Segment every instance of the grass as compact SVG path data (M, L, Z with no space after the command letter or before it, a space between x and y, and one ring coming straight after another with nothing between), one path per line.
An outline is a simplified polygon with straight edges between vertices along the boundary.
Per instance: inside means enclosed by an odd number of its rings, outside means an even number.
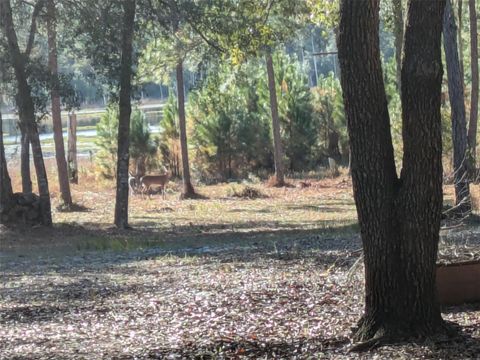
M253 185L236 185L233 192L231 184L221 184L213 186L197 186L196 190L206 198L202 200L179 200L181 184L173 182L168 185L166 200L162 200L161 196L155 194L151 199L138 196L130 196L129 221L135 231L119 234L111 229L114 210L114 182L97 178L92 171L92 165L89 160L82 160L79 165L80 171L80 185L72 185L73 200L85 210L81 212L64 212L56 210L59 203L59 194L54 171L50 170L49 175L52 200L53 219L56 224L56 231L63 234L66 239L48 240L60 247L70 247L81 250L128 250L154 246L180 248L200 246L211 243L229 245L244 241L262 241L273 242L306 234L320 233L324 236L333 236L337 233L351 235L356 229L356 214L351 192L344 179L327 179L320 184L306 188L269 188L260 183ZM26 232L21 240L11 241L10 248L21 247L22 241L29 243L36 249L37 240L30 241ZM21 184L16 172L12 172L15 191L20 190ZM53 169L55 160L49 159L46 164L49 169ZM55 237L46 231L46 237ZM246 197L237 198L243 192Z

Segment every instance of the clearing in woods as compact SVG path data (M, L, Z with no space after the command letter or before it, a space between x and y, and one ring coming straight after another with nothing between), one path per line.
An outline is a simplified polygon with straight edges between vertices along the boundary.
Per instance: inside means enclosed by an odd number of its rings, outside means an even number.
M259 192L245 190L245 185L231 184L196 187L207 199L178 201L178 184L172 184L164 201L157 194L151 200L131 197L130 221L133 231L117 231L112 228L114 201L113 185L88 179L88 185L73 186L74 199L85 208L77 212L54 212L55 227L12 230L2 228L1 257L2 287L0 301L0 358L51 358L74 359L122 358L259 358L358 357L348 353L348 336L362 312L363 288L360 243L350 182L347 177L303 182L290 180L292 187L277 189L258 184L248 185ZM445 309L444 317L458 323L467 337L466 344L386 346L375 353L381 358L473 358L480 353L479 306L470 307ZM442 230L441 258L446 259L456 252L467 256L478 256L480 245L478 228L471 224ZM254 199L235 197L242 193L261 196ZM448 201L453 189L446 188Z

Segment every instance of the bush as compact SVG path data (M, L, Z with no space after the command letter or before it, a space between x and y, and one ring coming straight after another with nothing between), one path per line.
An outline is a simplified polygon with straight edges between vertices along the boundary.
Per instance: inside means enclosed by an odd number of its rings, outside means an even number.
M230 187L227 194L230 198L231 197L246 199L253 199L264 198L268 197L259 190L251 186L246 185L246 186L237 187L235 186Z
M200 179L209 179L224 180L232 178L244 177L249 173L264 168L271 168L273 161L269 120L264 115L258 94L260 85L260 74L258 66L251 63L236 68L224 64L213 70L205 81L204 86L200 89L190 94L188 116L193 129L192 137L194 170Z
M101 117L97 127L97 132L96 145L100 148L95 157L97 169L101 176L107 179L114 179L116 175L118 140L119 111L117 105L110 105ZM134 109L131 116L130 143L130 157L137 167L144 167L153 161L157 150L157 147L153 140L146 121L145 115L140 109Z

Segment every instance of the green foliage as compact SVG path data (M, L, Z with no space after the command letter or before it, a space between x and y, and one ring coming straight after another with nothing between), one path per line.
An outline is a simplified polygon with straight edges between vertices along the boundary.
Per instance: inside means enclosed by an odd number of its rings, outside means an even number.
M153 140L146 118L145 113L136 108L132 113L131 117L130 134L130 157L137 165L139 162L143 165L153 160L157 152L157 146Z
M309 11L306 1L279 0L275 1L241 0L211 0L202 4L199 17L203 20L194 27L209 39L209 44L216 44L215 48L221 48L224 53L229 55L229 60L234 64L238 65L251 58L267 52L295 37L297 30L301 27L302 23L308 19Z
M101 117L99 122L96 127L97 131L96 145L98 146L99 150L96 155L95 159L98 171L102 177L110 179L116 176L118 141L119 110L117 105L110 105L107 110ZM145 115L140 109L134 109L131 116L130 141L130 156L134 162L152 160L157 150L157 146L153 140L146 121Z
M349 151L349 146L341 87L338 79L334 78L332 74L327 75L329 76L319 78L317 87L312 89L313 97L314 115L316 127L319 134L315 148L317 158L325 161L328 156L344 162L348 161Z
M190 94L189 107L189 117L193 126L192 143L194 147L194 168L202 178L225 179L244 175L248 172L271 166L272 160L271 142L269 121L264 112L258 94L260 82L263 72L257 63L248 63L236 68L223 64L219 65L211 71L202 88Z
M270 102L265 64L261 61L251 60L237 67L221 64L212 69L202 88L190 95L189 112L193 131L192 142L194 146L194 166L198 173L205 177L221 179L243 176L250 172L271 170L273 164ZM319 162L315 148L318 138L318 131L312 103L313 98L308 86L308 82L300 63L293 58L284 54L275 54L274 59L281 131L286 156L291 172L311 168Z
M313 154L313 148L316 142L318 135L312 114L313 110L311 93L309 89L308 82L299 62L283 53L277 53L274 57L275 74L277 86L277 94L281 127L285 153L289 163L289 169L292 171L298 171L309 167L314 163ZM269 105L269 99L264 99L265 103ZM264 87L268 86L265 82Z
M95 158L99 173L106 178L114 178L116 174L116 164L118 144L117 142L118 136L119 111L117 105L110 105L101 117L99 122L96 127L97 131L96 144L98 146L99 150Z
M311 20L315 23L330 26L328 27L333 27L337 24L338 20L339 12L339 0L307 0L307 3L310 9L311 16Z
M173 95L173 91L169 91L169 97L163 109L163 116L160 125L160 134L158 140L159 147L163 163L168 165L168 167L172 175L176 177L180 176L181 166L181 154L180 139L178 119L178 105L177 100Z

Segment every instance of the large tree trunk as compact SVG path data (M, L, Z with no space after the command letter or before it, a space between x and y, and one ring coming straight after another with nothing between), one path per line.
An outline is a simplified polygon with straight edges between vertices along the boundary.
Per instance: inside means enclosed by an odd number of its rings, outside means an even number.
M17 38L13 22L11 8L9 0L0 0L0 13L2 17L3 24L3 28L7 40L9 52L17 83L17 88L18 94L17 99L17 103L19 110L19 117L27 131L28 136L31 143L34 163L36 171L38 188L40 197L40 208L42 220L42 224L48 226L52 225L51 207L47 176L35 116L35 110L30 87L27 81L24 56L20 52Z
M477 18L475 4L475 0L469 0L470 24L471 57L471 70L472 82L470 115L470 119L468 131L468 140L470 153L475 164L476 154L476 141L478 113L479 89L479 78L478 55L478 41Z
M68 176L68 171L66 159L61 118L61 109L59 89L57 50L56 17L56 12L54 0L47 0L47 21L48 43L48 64L51 76L51 96L52 110L51 108L53 126L55 149L55 153L58 172L58 177L61 196L64 205L68 207L72 206L72 200Z
M114 222L117 228L124 229L129 228L128 219L128 202L129 188L128 184L129 158L129 137L130 131L131 99L132 61L133 43L134 27L136 4L136 0L124 0L123 3L124 16L123 23L121 67L120 80L119 115L118 142L117 165L117 185L116 196L115 217Z
M21 166L22 190L23 194L29 194L33 192L32 185L30 166L30 142L28 137L27 130L20 118L20 122L19 126L21 134Z
M460 63L457 48L457 30L451 0L446 0L446 5L444 19L444 46L446 58L448 81L448 85L451 108L452 134L455 192L457 211L461 214L468 214L471 210L471 206L468 175L467 144L467 134L464 95L464 91L462 81Z
M76 114L73 112L68 114L68 122L67 126L68 130L68 162L69 178L70 182L74 184L78 184L78 173L77 150L77 119Z
M393 0L393 5L394 27L394 35L396 67L396 73L397 87L400 91L401 87L401 59L403 43L403 38L404 24L403 15L402 0Z
M282 141L281 139L280 124L278 112L278 106L276 89L275 76L272 55L268 52L266 59L268 82L270 98L270 104L272 119L272 124L274 148L275 178L276 176L276 186L284 186L285 184Z
M180 135L180 140L182 160L183 182L183 188L182 199L190 198L195 196L195 192L191 182L190 170L188 154L188 147L186 129L185 104L184 86L183 73L183 61L179 60L176 67L176 75L178 106L179 125Z
M9 176L5 154L3 139L3 125L1 111L0 114L0 224L3 223L3 215L7 213L13 205L13 194L10 177Z
M352 154L351 172L365 258L365 311L355 335L357 341L394 341L444 331L444 326L435 292L435 273L442 203L441 124L440 109L442 72L441 53L441 37L444 1L410 0L404 47L402 75L403 134L404 146L403 169L399 178L396 172L386 95L382 75L379 44L379 0L341 0L338 44L343 94Z

